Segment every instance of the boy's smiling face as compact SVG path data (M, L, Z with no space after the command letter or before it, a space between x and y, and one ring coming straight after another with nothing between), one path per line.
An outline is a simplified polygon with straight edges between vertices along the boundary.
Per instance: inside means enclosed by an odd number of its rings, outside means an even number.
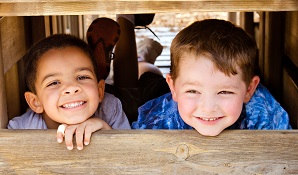
M175 81L167 74L167 81L170 87L174 99L178 104L178 109L182 118L186 123L194 128L203 135L211 136L215 136L222 132L226 128L230 126L237 121L241 113L243 103L249 101L250 97L250 93L248 93L247 87L242 78L242 72L238 69L238 74L229 76L226 75L214 66L213 62L205 56L198 56L191 54L186 54L181 59L179 67L179 74Z
M76 47L67 47L59 49L52 49L45 53L38 62L37 77L35 84L37 97L35 101L33 101L37 107L35 112L42 112L48 126L51 122L46 121L54 121L58 123L75 124L80 123L84 121L94 114L98 106L99 102L101 102L103 98L104 88L104 84L103 80L98 83L91 60L82 50Z

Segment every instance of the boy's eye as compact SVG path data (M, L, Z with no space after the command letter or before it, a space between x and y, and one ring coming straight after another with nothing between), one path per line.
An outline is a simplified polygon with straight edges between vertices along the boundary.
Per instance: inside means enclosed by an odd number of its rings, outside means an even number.
M195 90L189 90L185 92L190 93L194 93L194 94L199 92Z
M90 79L90 77L86 76L78 76L77 79L79 80Z
M47 87L57 85L61 83L59 81L55 81L53 82L52 82L45 87Z
M235 94L233 92L227 91L222 91L217 94Z

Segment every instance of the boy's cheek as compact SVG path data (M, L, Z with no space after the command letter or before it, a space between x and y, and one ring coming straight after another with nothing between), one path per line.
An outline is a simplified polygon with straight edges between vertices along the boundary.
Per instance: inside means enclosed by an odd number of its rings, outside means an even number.
M187 120L192 117L192 114L194 110L191 104L188 105L188 103L181 101L179 101L178 104L178 110L181 116L184 121Z

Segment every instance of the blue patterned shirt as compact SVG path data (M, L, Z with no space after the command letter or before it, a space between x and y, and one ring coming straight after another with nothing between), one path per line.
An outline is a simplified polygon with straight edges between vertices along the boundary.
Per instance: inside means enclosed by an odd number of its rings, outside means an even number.
M292 129L289 123L289 117L287 113L274 98L266 88L260 84L259 84L254 94L248 103L243 104L243 108L240 116L236 122L231 126L226 129L239 129L270 130L283 130ZM172 98L171 92L152 100L147 102L138 109L139 115L137 121L132 123L132 128L135 129L192 129L192 127L185 123L179 115L177 102L175 102Z

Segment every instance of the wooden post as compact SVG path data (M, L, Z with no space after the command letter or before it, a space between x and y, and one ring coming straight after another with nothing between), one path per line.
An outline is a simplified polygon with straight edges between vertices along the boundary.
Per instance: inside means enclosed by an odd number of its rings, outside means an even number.
M284 63L283 86L282 91L283 89L282 101L282 105L286 110L289 113L290 117L291 124L293 128L297 129L298 125L298 102L297 104L298 98L298 54L297 50L298 46L298 11L294 12L286 12L286 16L285 33L284 31L285 39L284 46L286 57L284 57L283 62Z
M40 40L46 37L46 31L45 26L46 28L45 22L45 18L42 16L34 16L30 17L31 19L31 26L32 24L31 28L32 30L31 32L32 36L32 40L33 44L34 44Z
M255 37L254 26L253 12L241 12L240 15L240 26L250 35L252 36L250 37Z
M285 23L284 22L284 12L266 12L265 21L265 34L264 67L264 80L265 84L270 91L278 101L281 101L282 91L282 61L284 41L284 35L283 37Z
M2 42L0 45L0 83L1 81L0 86L0 127L2 128L6 128L8 120L7 111L6 91L5 83L4 72L3 56L2 53ZM0 21L0 34L1 32L1 23ZM0 36L0 41L2 41L1 37L1 33ZM0 20L2 19L1 17Z
M21 102L20 91L20 87L21 87L19 83L19 72L18 74L19 69L18 64L14 64L5 74L5 80L6 92L7 110L7 114L8 120L12 119L12 118L20 115L21 113L21 107L20 100ZM23 95L22 93L22 97L23 99Z
M264 63L264 56L265 40L265 12L259 12L259 26L257 39L257 43L259 50L259 64L261 76L261 79L263 79L265 66Z
M50 17L49 16L45 16L44 19L45 31L45 35L46 37L50 36L52 32L51 33L51 28Z
M232 22L233 23L238 25L237 14L237 12L229 12L228 15L228 20Z

